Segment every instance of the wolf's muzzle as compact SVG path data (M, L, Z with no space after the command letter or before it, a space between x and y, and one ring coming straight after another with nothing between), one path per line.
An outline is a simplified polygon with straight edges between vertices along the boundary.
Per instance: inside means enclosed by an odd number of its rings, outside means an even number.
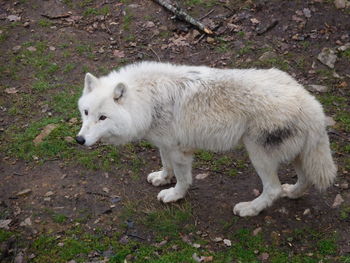
M82 136L77 136L76 138L76 142L82 145L86 144L85 143L85 138Z

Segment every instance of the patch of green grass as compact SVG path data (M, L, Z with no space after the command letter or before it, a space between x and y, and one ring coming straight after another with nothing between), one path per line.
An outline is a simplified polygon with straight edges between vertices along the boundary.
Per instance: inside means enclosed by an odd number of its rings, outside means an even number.
M196 155L197 158L203 161L212 161L214 157L214 154L210 152L202 150L201 150L197 152Z
M7 240L12 236L15 234L13 232L2 229L0 229L0 242L3 242Z
M53 25L52 21L51 21L47 19L42 19L38 21L38 25L42 27L49 27Z
M90 45L82 44L80 45L78 45L75 47L77 52L78 52L79 55L82 55L87 53L91 53L92 51L92 47Z
M341 52L340 55L343 57L348 58L346 59L350 60L350 49L348 49L346 50Z
M126 12L124 16L123 17L123 22L122 26L124 31L130 31L131 24L134 18L133 14L128 10L126 10Z
M48 82L44 80L39 80L35 81L32 85L32 89L40 92L48 90L52 88L52 85Z
M68 63L64 66L63 71L63 73L69 73L73 71L76 67L77 66L73 63Z
M58 213L54 213L52 216L53 221L56 223L61 223L59 224L66 222L68 218L63 214Z
M323 255L335 255L337 251L337 247L334 238L330 238L326 239L322 239L317 242L318 252L322 254Z
M243 55L247 54L253 51L253 49L251 45L247 44L247 45L243 47L238 50L238 54L242 56Z
M350 132L350 113L347 111L340 111L340 112L336 114L335 120L339 122L340 122L341 125L346 132Z
M345 220L349 218L350 216L350 206L346 205L345 205L341 207L340 214L340 218L341 220Z
M8 34L4 31L0 34L0 43L1 43L5 42L8 38Z
M96 8L88 7L84 10L83 15L83 16L87 17L85 16L101 15L105 15L106 16L110 11L110 10L109 6L104 6L100 8Z
M186 203L182 205L164 207L160 210L156 210L149 213L141 219L142 224L154 230L156 235L161 240L164 236L173 237L178 237L180 232L183 232L193 224L192 210L189 203Z

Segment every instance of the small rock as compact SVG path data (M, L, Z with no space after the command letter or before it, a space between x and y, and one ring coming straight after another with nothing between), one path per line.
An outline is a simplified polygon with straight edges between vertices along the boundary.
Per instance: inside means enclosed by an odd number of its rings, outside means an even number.
M203 173L201 174L197 174L195 178L198 180L201 180L207 178L209 174L207 173Z
M264 53L259 57L260 62L261 61L265 61L276 57L278 55L273 51L268 51Z
M102 190L107 193L109 193L109 189L107 187L103 187L103 189Z
M265 252L264 252L260 255L260 259L263 261L265 261L269 259L269 254Z
M260 21L259 20L255 18L251 18L250 21L255 25L260 23Z
M223 239L223 242L226 246L231 247L232 245L232 244L231 240L227 239Z
M197 262L202 262L202 258L200 257L195 253L192 255L192 259Z
M221 242L223 239L221 237L217 237L212 240L215 242Z
M57 49L53 46L49 46L49 50L51 51L55 51Z
M11 22L17 22L21 20L21 17L16 15L11 15L7 16L7 19Z
M28 194L32 192L32 190L28 188L29 189L25 189L21 191L16 194L18 196L23 196Z
M340 184L339 188L340 186L340 188L345 190L349 188L349 184L347 183L343 183L341 184Z
M253 232L253 236L257 236L262 230L262 227L260 227L256 228Z
M341 46L337 48L339 51L345 51L350 48L350 41L349 43L345 43L347 44Z
M69 136L67 136L63 139L65 139L65 141L71 143L75 141L73 137Z
M57 245L57 246L62 247L64 246L64 243L63 242L59 242Z
M345 0L335 0L334 3L336 8L339 9L343 9L347 7L348 5L349 7L349 1Z
M30 26L30 23L28 22L26 22L22 25L26 28Z
M54 195L54 192L52 191L48 191L47 194L46 192L44 196L47 197Z
M303 13L306 18L310 18L311 16L311 12L309 8L304 8L303 11Z
M206 43L213 44L215 41L215 39L211 37L207 37L206 41L208 42Z
M11 49L15 52L19 51L21 48L21 46L19 45L17 45L15 46Z
M18 89L14 87L10 88L6 88L5 91L7 94L14 94L18 92Z
M309 90L313 92L326 92L330 89L326 86L320 85L316 85L312 84L314 85L310 85L308 86L308 90Z
M288 210L284 207L281 207L278 211L282 214L286 214L287 216L289 214Z
M321 52L321 53L318 54L317 59L322 63L330 68L334 69L334 65L337 59L337 55L336 55L334 50L330 48L323 48Z
M195 243L191 245L195 248L200 248L202 246L199 244Z
M326 126L333 126L337 123L336 122L332 117L329 116L326 116L325 121Z
M69 124L72 125L78 122L77 118L73 117L75 118L71 118L69 121Z
M147 28L151 28L155 26L154 22L150 21L147 21L145 24L146 29Z
M37 51L36 47L32 46L31 46L27 48L28 51L33 52Z
M253 189L253 193L255 197L258 197L260 195L260 191L257 189Z
M0 229L4 229L8 230L9 228L9 224L13 221L10 219L6 219L8 220L0 220Z
M51 197L45 197L44 200L46 202L50 202L51 201Z
M344 201L344 200L340 194L337 194L334 200L334 202L332 206L332 208L335 208L341 205Z
M18 253L15 258L13 262L16 263L26 263L25 256L23 252L22 251Z
M119 241L120 243L125 245L126 244L129 242L128 236L127 235L123 235L120 239Z
M163 246L169 242L166 240L164 240L154 245L157 247L158 247L158 248Z
M303 215L307 215L311 214L311 210L308 208L304 210Z
M22 223L21 221L20 226L31 226L32 224L30 217L26 218Z

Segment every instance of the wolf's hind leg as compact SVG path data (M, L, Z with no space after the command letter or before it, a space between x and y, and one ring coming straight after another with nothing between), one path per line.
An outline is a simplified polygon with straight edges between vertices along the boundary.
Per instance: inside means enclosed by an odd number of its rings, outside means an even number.
M163 189L165 190L160 191L157 197L159 201L163 201L165 203L174 202L184 197L186 193L192 182L192 175L191 171L192 167L192 154L187 154L180 151L172 151L169 155L172 163L175 175L177 182L175 186L168 189Z
M249 202L242 202L235 205L233 210L234 214L244 217L245 216L253 216L257 215L264 209L272 205L273 202L281 196L282 189L277 173L279 163L273 157L268 155L264 150L262 146L257 145L254 141L246 141L245 144L249 154L251 161L257 172L262 181L263 187L263 191L261 195L255 199Z
M287 197L292 199L296 199L302 196L306 190L310 187L311 184L307 179L304 172L303 172L300 158L299 156L295 159L294 163L294 167L298 177L297 183L292 185L293 184L283 184L282 187L283 191L282 195L283 197Z
M160 171L150 173L147 177L147 181L153 185L155 186L159 186L169 184L171 183L171 179L174 175L173 168L169 154L169 150L165 149L166 148L162 148L160 149L160 153L162 164L162 170Z

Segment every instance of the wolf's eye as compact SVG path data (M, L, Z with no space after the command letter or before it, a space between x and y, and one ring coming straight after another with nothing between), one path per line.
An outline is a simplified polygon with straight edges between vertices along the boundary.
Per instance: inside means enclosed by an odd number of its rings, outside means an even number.
M88 113L88 110L84 110L84 113L87 117Z
M101 115L99 119L100 120L105 120L107 117L103 115Z

